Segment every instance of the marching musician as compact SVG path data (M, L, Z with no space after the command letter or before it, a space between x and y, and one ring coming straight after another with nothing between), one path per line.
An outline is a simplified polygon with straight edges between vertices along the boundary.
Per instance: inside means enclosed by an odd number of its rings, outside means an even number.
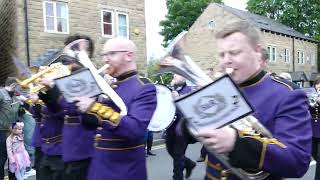
M78 109L85 113L88 117L88 121L83 123L90 126L97 126L96 145L94 154L90 165L87 179L91 180L102 180L107 178L111 180L120 180L124 179L143 180L147 179L145 150L144 147L144 137L149 123L155 110L157 102L156 99L156 90L153 84L144 84L139 78L137 71L137 66L135 61L137 50L136 46L131 40L115 38L107 41L104 45L102 52L102 56L105 63L109 65L107 72L110 76L116 78L116 82L111 85L116 92L123 100L128 110L128 114L123 116L118 114L119 110L111 100L105 100L101 103L92 98L84 97L75 98L80 102L76 103ZM111 111L111 115L106 114Z
M184 180L183 173L184 169L186 169L185 177L188 178L191 176L192 171L197 164L187 157L185 155L188 145L188 140L180 133L179 129L177 129L183 120L183 116L178 110L176 113L176 119L170 127L166 130L165 141L167 150L170 155L173 159L173 180ZM171 82L172 90L172 94L175 99L182 95L190 93L192 91L191 87L187 85L185 78L175 73Z
M35 109L36 113L40 113L40 116L35 119L40 118L42 119L37 121L40 122L40 134L33 134L36 135L40 135L42 142L40 140L42 154L37 174L40 180L48 179L55 180L62 179L63 173L64 168L62 158L62 136L63 120L62 122L63 117L61 113L53 111L54 107L49 105L50 98L46 95L51 93L50 89L45 93L38 93L39 98L45 103L45 106L41 106L41 109ZM34 133L38 133L37 129ZM39 136L35 137L33 138L39 138Z
M54 113L59 114L61 118L57 120L63 123L61 138L62 148L62 159L64 164L63 180L85 180L87 175L89 165L93 154L94 148L94 142L95 128L88 128L83 126L81 122L82 120L81 112L77 108L74 103L70 103L64 98L52 79L48 78L43 78L42 81L46 86L50 87L50 89L47 93L46 98L46 104L50 107L50 111ZM60 62L64 65L71 67L71 73L84 67L79 63L77 59L66 55L62 55L53 62L51 63L56 63ZM86 36L75 35L67 38L64 45L67 45L72 42L79 39L87 39L89 48L88 56L91 56L93 53L93 43L90 37Z
M279 180L285 177L290 178L302 177L308 169L311 156L311 141L312 135L311 122L311 117L308 108L308 100L304 92L295 85L276 76L268 74L265 70L266 62L263 51L262 41L258 30L247 22L242 21L229 24L223 29L216 34L218 57L221 65L223 69L232 68L231 78L236 82L255 110L254 116L272 133L273 138L264 137L260 134L238 130L232 127L227 126L217 129L201 129L194 135L201 143L205 145L208 151L213 151L219 153L228 154L230 164L235 167L243 169L252 172L264 171L270 174L267 179ZM225 179L234 180L238 178L209 152L208 158L207 171L205 179Z
M32 137L31 143L34 148L35 148L34 157L34 167L36 171L36 179L40 179L41 180L40 174L40 165L43 154L42 149L41 151L41 146L43 143L44 142L42 138L41 137L40 128L42 121L42 109L45 108L44 105L39 99L38 95L34 93L30 93L27 97L31 100L28 103L29 107L27 108L32 115L35 121L35 125Z
M320 121L320 100L319 96L318 96L314 104L310 105L310 110L312 117L312 130L313 134L312 141L312 155L315 160L317 163L316 165L315 180L318 180L320 177ZM320 78L318 77L314 82L314 87L319 95L320 91Z

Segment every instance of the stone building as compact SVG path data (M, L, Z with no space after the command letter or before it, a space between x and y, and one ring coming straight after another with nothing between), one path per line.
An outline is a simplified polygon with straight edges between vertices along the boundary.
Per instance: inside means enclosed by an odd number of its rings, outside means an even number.
M82 34L89 35L95 42L95 54L93 60L97 65L101 65L99 56L103 43L110 38L115 37L124 37L132 40L138 45L138 66L143 72L146 65L146 43L145 20L145 9L144 0L87 0L83 1L65 0L1 0L0 15L0 22L5 21L12 27L13 22L1 15L5 14L14 20L15 34L14 38L7 38L16 41L11 45L14 45L15 51L15 55L25 63L29 65L36 64L42 59L39 58L53 53L62 48L64 39L69 35L78 34ZM0 28L7 26L3 24L0 24ZM10 17L8 13L10 7ZM11 36L11 32L6 35Z
M304 71L306 74L317 73L317 42L311 38L304 35L286 26L268 18L219 4L211 3L195 22L189 30L187 35L184 40L186 53L190 55L195 62L204 70L207 68L215 68L217 64L217 54L215 42L215 34L224 24L240 20L246 20L253 24L260 29L265 42L265 47L269 55L269 71L277 73L284 72Z

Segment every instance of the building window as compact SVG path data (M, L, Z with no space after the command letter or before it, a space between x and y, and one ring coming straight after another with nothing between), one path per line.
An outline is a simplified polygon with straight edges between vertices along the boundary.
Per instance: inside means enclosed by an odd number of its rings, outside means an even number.
M286 63L290 63L290 53L289 49L285 49L284 54L284 60Z
M114 26L113 13L114 12L110 11L103 10L101 14L102 14L102 32L104 36L113 36L114 34Z
M128 19L128 15L123 13L118 13L117 18L118 16L118 36L123 37L129 38L128 28L129 26Z
M68 11L68 8L67 3L61 2L45 1L43 2L44 24L45 32L56 33L68 33L69 31Z
M129 24L128 13L116 12L116 10L103 10L101 11L102 17L102 34L103 36L112 37L116 36L118 37L122 37L129 38Z
M297 52L298 64L304 64L304 52L303 51L299 51Z
M270 46L267 47L268 53L268 54L270 62L276 62L276 47Z

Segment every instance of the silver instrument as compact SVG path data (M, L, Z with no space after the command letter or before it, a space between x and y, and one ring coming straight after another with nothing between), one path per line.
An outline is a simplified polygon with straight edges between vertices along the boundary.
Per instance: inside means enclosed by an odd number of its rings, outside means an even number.
M157 105L151 120L148 126L148 130L155 132L161 131L166 129L171 125L174 120L175 115L176 111L176 106L175 106L173 97L170 89L169 88L162 85L157 84L155 85L157 92Z
M66 46L63 50L64 53L71 56L76 57L81 64L90 70L102 92L106 95L119 107L121 116L127 115L127 108L125 104L121 98L99 74L101 71L97 70L90 59L86 50L88 46L88 41L84 39L80 39L72 42ZM106 68L108 66L106 66L102 68Z
M172 72L180 75L191 81L193 83L200 87L202 87L214 81L208 76L194 63L190 57L185 55L181 46L181 40L186 33L187 32L181 32L173 41L173 45L169 46L168 55L161 59L158 66L159 73ZM254 116L248 116L235 122L230 125L240 130L248 130L255 131L263 135L263 136L271 139L272 135ZM244 180L262 180L269 176L269 173L262 171L255 173L249 173L241 169L232 167L229 163L227 155L212 152L224 165L232 171L235 175ZM225 69L226 73L232 73L233 69ZM225 74L223 73L218 76Z
M319 96L317 90L313 87L309 87L311 88L302 88L302 89L306 94L308 98L309 102L309 106L313 107L317 107L318 105L318 100Z

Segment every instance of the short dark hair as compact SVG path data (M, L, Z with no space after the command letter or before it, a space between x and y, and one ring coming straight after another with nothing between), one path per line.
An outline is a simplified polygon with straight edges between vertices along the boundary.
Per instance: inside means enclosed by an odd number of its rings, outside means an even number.
M6 79L5 86L9 86L15 83L17 83L17 81L15 77L9 77Z
M87 35L83 35L75 34L76 35L72 35L66 38L64 42L65 45L67 45L76 40L80 39L84 39L88 40L89 44L88 50L89 52L89 58L92 58L94 53L94 49L95 49L93 40L88 36Z
M223 39L232 34L238 32L246 36L252 44L263 44L260 32L255 26L248 22L244 20L240 20L242 21L238 21L227 24L221 29L216 33L216 39Z

